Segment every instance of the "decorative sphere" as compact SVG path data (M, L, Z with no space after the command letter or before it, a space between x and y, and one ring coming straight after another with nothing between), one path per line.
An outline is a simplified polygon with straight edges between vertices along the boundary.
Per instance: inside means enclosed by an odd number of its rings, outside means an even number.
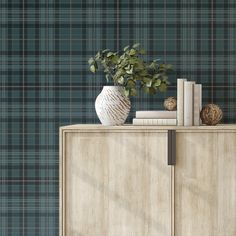
M221 120L223 116L223 113L221 109L218 105L214 104L209 104L205 106L204 106L201 111L200 113L200 117L202 121L203 124L210 125L214 125L218 124Z
M173 111L177 109L177 102L176 98L173 97L169 97L165 99L164 102L164 106L166 110Z

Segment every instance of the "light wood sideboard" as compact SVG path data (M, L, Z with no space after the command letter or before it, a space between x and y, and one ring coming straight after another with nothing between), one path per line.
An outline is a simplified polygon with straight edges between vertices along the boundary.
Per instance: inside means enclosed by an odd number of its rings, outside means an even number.
M60 127L60 236L197 236L201 235L208 236L236 236L236 125L203 126L197 127L153 126L113 126L91 125L72 125ZM170 130L174 131L174 141L170 139ZM170 161L170 154L175 159Z

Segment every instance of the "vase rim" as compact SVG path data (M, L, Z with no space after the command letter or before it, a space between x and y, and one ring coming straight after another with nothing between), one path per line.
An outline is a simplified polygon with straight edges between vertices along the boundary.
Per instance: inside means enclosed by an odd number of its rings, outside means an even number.
M123 86L117 85L110 85L112 86L107 85L102 87L107 89L111 88L109 89L116 88L123 88Z
M123 87L120 85L105 85L102 87Z

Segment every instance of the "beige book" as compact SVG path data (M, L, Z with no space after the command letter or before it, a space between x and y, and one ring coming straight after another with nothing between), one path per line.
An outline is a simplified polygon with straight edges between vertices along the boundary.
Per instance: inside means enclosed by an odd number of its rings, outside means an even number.
M140 119L134 118L133 121L133 125L148 125L146 126L151 125L177 125L177 119Z
M183 126L184 124L184 81L188 81L185 79L180 78L178 79L177 80L177 120L178 126Z
M193 90L195 82L193 81L185 81L184 84L184 126L193 126L193 94L194 96Z
M176 119L177 115L177 112L175 111L169 111L163 110L161 111L136 111L136 118L149 119Z
M200 84L195 84L194 87L194 126L199 126L200 124L200 112L202 108L202 85Z

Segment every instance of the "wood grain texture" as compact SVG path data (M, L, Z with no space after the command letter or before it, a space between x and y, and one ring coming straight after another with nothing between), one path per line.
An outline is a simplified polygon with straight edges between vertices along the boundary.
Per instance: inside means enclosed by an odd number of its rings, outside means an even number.
M236 144L236 133L223 132L225 133L217 132L219 133L177 133L177 163L175 167L175 174L174 178L175 186L175 236L197 236L201 235L212 236L236 236Z
M64 152L62 149L61 170L64 170L61 180L64 194L61 199L63 208L61 234L63 236L164 236L171 236L171 214L172 210L171 205L172 200L171 196L172 188L171 167L167 165L167 132L152 133L143 131L132 133L123 132L119 133L111 132L108 133L104 132L90 133L78 132L64 132Z

